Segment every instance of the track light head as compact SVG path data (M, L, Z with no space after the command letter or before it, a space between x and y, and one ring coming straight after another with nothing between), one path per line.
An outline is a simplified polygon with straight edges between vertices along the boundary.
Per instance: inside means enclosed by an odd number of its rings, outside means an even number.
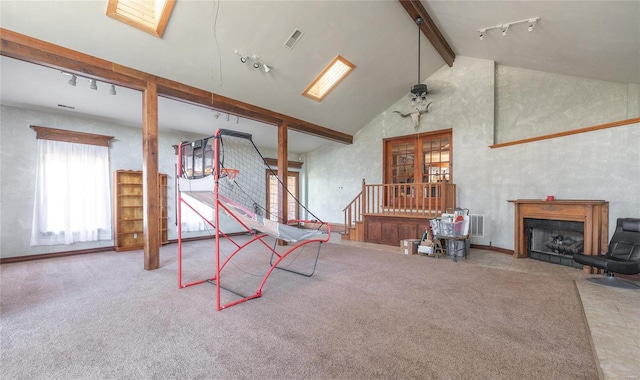
M221 112L217 112L214 114L214 118L217 119L219 118L221 114L219 113Z
M528 30L529 32L533 31L534 28L536 24L539 19L539 18L528 19Z
M478 29L479 36L478 34L478 36L480 40L483 40L484 38L485 32L486 34L486 29Z
M267 64L263 64L263 68L265 72L265 73L269 73L271 70L271 66L270 68Z
M72 75L68 82L68 84L72 86L76 86L76 82L77 78L76 75Z
M97 83L95 79L91 79L90 82L90 89L95 90L97 90Z
M115 85L111 84L110 93L109 91L110 95L116 95L116 90Z
M505 24L504 23L503 28L501 33L503 37L506 37L507 35L508 30L510 26L510 24Z
M256 61L256 62L253 63L253 67L257 69L260 67L260 63Z

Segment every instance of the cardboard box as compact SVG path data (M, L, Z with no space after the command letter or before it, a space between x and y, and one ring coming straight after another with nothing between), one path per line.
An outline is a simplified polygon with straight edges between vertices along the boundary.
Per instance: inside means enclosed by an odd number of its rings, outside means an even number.
M425 240L421 242L419 247L418 248L418 252L429 256L434 255L434 242L428 239L425 239Z
M406 240L401 240L400 245L400 253L410 255L417 254L418 250L418 247L420 243L420 239L404 239Z

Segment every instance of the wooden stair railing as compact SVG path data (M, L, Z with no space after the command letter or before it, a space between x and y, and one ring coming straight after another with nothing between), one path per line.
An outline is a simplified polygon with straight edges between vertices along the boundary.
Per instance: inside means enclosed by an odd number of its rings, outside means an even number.
M349 229L354 227L356 223L363 221L363 215L370 214L396 216L435 218L439 217L448 210L453 210L456 206L456 185L449 183L413 183L391 184L377 184L367 185L363 178L362 185L362 190L343 210L345 218L345 233L349 233Z

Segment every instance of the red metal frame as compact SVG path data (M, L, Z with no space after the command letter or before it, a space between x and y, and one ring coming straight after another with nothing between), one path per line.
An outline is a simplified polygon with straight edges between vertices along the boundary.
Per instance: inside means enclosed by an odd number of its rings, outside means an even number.
M208 282L215 282L216 288L216 310L218 311L262 296L262 290L267 280L271 274L286 257L293 252L308 244L315 243L321 244L330 240L331 226L327 224L327 234L325 239L312 239L301 242L291 247L283 253L279 253L264 240L269 235L255 231L242 222L235 214L220 201L218 191L219 171L219 129L214 136L215 140L214 159L215 167L214 174L214 223L210 222L193 207L187 200L183 198L179 188L177 209L178 219L178 288L183 288ZM181 212L183 203L215 229L215 251L216 271L213 277L187 283L183 283L183 260L181 218ZM221 272L232 258L243 249L258 241L267 248L270 255L278 259L270 261L270 266L257 288L255 293L241 298L222 305L220 296L221 284ZM241 245L218 228L220 219L219 215L221 208L254 237ZM221 265L220 260L220 237L225 238L236 246L234 252L230 254ZM182 142L178 151L178 177L182 177ZM296 220L297 223L313 223L316 221L306 220Z

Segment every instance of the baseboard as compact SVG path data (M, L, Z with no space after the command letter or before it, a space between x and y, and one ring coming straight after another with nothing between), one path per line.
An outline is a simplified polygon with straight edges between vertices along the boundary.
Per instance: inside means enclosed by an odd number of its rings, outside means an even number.
M0 265L3 264L16 263L37 260L55 258L66 257L71 256L104 252L115 251L113 245L108 247L103 247L87 249L79 250L67 251L51 253L22 256L0 258Z
M514 251L509 249L501 248L493 246L481 245L475 244L471 244L471 248L481 249L484 250L488 250L502 253L510 255L514 255Z
M22 256L0 258L0 264L6 264L24 262L29 261L64 257L87 254L115 251L114 246L103 247L79 250L66 251L51 253ZM215 235L209 235L205 236L193 237L181 239L185 242L197 241L202 240L215 239ZM237 236L246 234L246 232L239 232L237 233L232 233L226 235L228 236ZM168 241L165 245L170 244L175 244L179 241L176 238Z

